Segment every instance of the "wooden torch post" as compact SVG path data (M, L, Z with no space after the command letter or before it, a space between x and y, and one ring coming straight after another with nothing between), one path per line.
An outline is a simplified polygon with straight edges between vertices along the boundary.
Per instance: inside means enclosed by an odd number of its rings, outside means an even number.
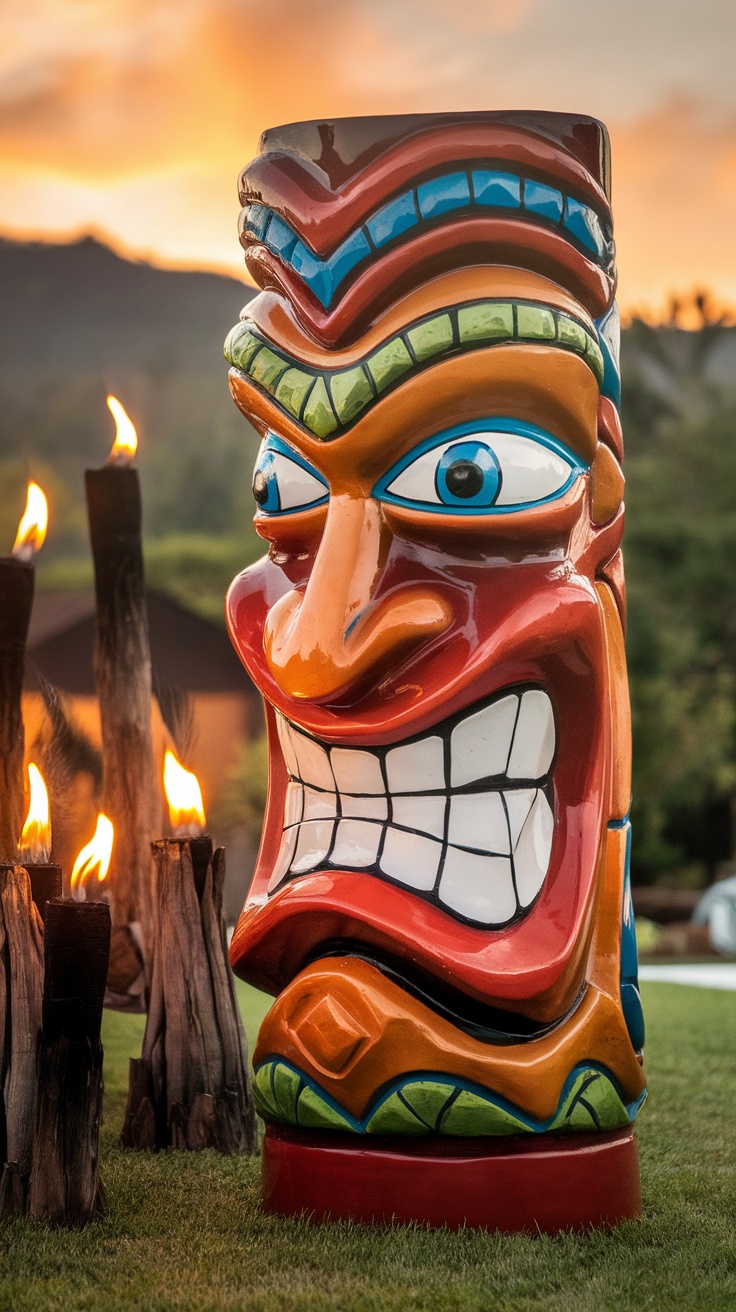
M41 918L33 900L29 875L21 866L5 865L0 868L0 1024L5 1041L0 1068L0 1133L3 1165L0 1180L0 1217L24 1212L32 1161L33 1130L36 1099L36 1049L40 1026L43 971L43 935Z
M128 933L127 926L140 923L144 955L149 956L151 928L150 881L150 845L161 826L161 800L154 757L151 728L152 673L145 596L141 529L142 509L138 472L130 465L135 449L135 431L114 397L107 400L118 422L118 435L106 467L85 473L86 493L96 589L96 637L94 663L100 713L104 764L103 807L115 826L116 840L110 876L110 897L113 933Z
M98 1145L102 1103L102 1073L103 1055L100 1032L110 948L110 908L106 902L56 899L47 904L44 940L44 977L42 1029L38 1047L38 1088L28 1209L29 1219L59 1226L81 1226L104 1212L105 1203L98 1170Z
M214 850L211 839L201 833L204 817L197 780L177 765L179 771L195 784L199 809L173 823L182 836L153 843L153 964L150 1002L141 1058L130 1062L130 1084L122 1141L125 1147L156 1149L168 1147L189 1150L211 1147L230 1154L256 1150L254 1107L249 1085L246 1042L229 965L222 902L225 868L225 849Z
M47 499L36 483L29 483L26 508L20 522L12 556L0 559L0 862L12 864L16 861L23 817L24 777L23 770L24 738L22 714L22 693L25 663L25 651L34 593L35 570L33 557L44 541L48 520Z

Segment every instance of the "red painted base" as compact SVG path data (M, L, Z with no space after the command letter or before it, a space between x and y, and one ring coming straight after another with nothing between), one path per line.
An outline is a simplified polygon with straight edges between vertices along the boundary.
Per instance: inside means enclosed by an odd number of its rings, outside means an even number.
M360 1140L348 1135L267 1128L263 1149L262 1184L264 1210L287 1216L305 1215L314 1222L349 1219L365 1223L419 1223L456 1230L464 1225L508 1232L554 1232L608 1226L641 1216L641 1198L637 1146L631 1128L609 1133L497 1141L487 1139L422 1141Z

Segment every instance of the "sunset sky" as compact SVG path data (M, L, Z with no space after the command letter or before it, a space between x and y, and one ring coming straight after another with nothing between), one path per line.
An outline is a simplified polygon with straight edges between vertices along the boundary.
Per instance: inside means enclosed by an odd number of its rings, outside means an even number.
M657 312L671 294L705 286L722 302L736 308L736 2L730 0L377 0L152 0L13 0L0 8L0 234L57 240L92 231L122 251L169 265L243 273L236 233L238 169L254 154L261 129L298 118L447 109L545 108L594 114L607 122L613 141L614 202L622 308Z

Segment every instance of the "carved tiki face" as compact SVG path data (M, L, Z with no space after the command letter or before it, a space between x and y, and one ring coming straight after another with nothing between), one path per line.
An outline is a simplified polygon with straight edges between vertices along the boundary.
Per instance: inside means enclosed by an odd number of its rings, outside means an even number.
M249 271L262 288L225 344L234 399L263 437L254 478L257 530L269 544L268 554L234 581L227 602L231 639L266 701L270 757L269 803L257 871L230 952L236 972L277 996L255 1049L259 1107L267 1121L380 1135L483 1135L619 1128L633 1118L644 1096L641 1019L627 877L630 735L623 634L622 491L614 263L605 129L593 119L514 112L301 123L264 134L259 155L241 176L242 234Z

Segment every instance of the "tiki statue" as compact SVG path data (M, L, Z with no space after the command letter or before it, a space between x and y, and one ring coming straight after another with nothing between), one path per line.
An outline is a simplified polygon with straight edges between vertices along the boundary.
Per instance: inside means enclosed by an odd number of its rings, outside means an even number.
M266 701L270 763L268 810L255 878L231 945L236 973L277 997L262 1026L254 1058L258 1107L266 1123L264 1203L284 1213L528 1229L602 1224L637 1215L641 1201L632 1122L645 1096L642 1023L629 881L630 726L624 644L623 524L618 342L607 135L601 123L583 116L513 112L352 119L291 125L264 133L258 156L241 174L241 239L250 273L261 289L225 343L233 398L263 438L254 474L255 524L269 552L234 581L226 603L232 641Z

